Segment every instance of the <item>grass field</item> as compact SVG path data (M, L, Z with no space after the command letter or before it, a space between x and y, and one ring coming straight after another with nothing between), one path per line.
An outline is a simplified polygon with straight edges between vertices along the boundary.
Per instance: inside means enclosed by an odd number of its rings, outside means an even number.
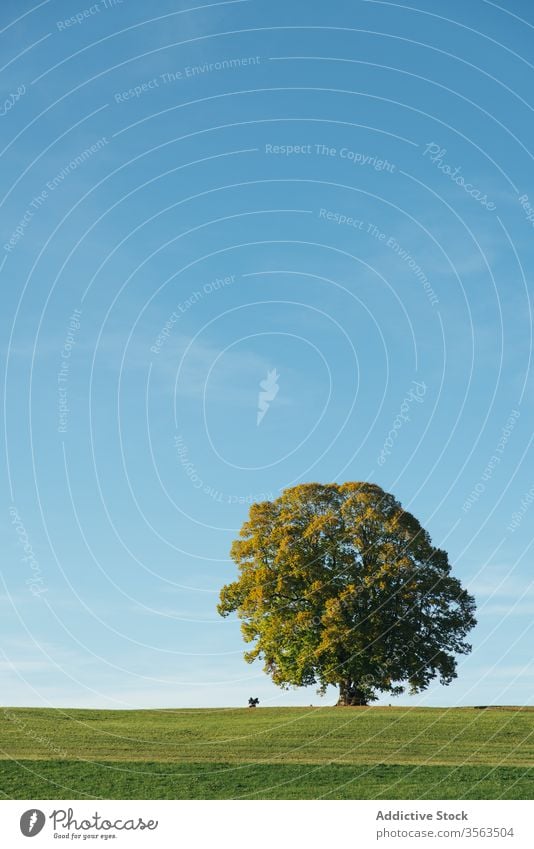
M53 710L10 708L0 709L0 788L4 798L63 799L75 798L170 799L248 798L411 799L533 799L534 790L534 709L518 708L467 709L335 708L330 707L137 711Z

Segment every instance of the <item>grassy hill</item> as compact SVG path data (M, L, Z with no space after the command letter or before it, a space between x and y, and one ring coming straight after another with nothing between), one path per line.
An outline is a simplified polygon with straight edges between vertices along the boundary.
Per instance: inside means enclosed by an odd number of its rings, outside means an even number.
M520 708L463 709L371 708L328 708L288 708L109 711L4 708L0 710L0 790L9 798L326 798L407 799L484 798L533 799L534 787L534 709Z

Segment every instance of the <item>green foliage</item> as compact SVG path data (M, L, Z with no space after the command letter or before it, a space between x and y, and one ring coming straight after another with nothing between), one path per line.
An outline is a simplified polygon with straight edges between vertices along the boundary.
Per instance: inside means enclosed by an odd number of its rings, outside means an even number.
M318 684L323 693L329 685L339 685L342 704L364 704L376 698L376 692L402 693L407 682L412 693L425 689L436 676L444 685L456 678L456 654L467 654L471 648L464 638L475 625L475 601L452 575L446 552L432 546L428 533L393 497L374 484L362 483L339 484L307 484L288 489L276 501L254 504L230 553L239 568L238 580L222 588L218 610L224 617L235 611L241 620L244 639L253 646L244 654L248 663L260 658L273 681L282 687Z

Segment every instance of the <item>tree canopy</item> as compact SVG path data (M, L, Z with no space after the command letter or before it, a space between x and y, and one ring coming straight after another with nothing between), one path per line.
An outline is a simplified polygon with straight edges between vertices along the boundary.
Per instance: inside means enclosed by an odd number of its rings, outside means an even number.
M222 588L218 610L223 617L237 611L245 641L253 646L244 654L248 663L260 658L273 681L284 688L317 684L323 693L330 684L340 687L340 704L363 705L377 698L379 691L399 695L408 686L412 694L424 690L435 677L447 685L457 676L455 655L467 654L471 649L465 638L475 624L475 601L452 574L446 551L433 547L429 535L413 515L403 510L396 498L374 484L353 482L341 484L305 484L286 489L278 499L254 504L230 552L239 569L238 579Z

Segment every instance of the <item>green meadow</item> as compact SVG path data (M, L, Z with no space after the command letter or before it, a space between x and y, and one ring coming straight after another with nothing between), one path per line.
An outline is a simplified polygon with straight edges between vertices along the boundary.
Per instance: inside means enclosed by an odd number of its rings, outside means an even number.
M10 708L0 710L0 788L4 798L39 799L83 799L87 798L158 799L534 799L534 708L336 708L261 708L253 709L200 709L117 711Z

